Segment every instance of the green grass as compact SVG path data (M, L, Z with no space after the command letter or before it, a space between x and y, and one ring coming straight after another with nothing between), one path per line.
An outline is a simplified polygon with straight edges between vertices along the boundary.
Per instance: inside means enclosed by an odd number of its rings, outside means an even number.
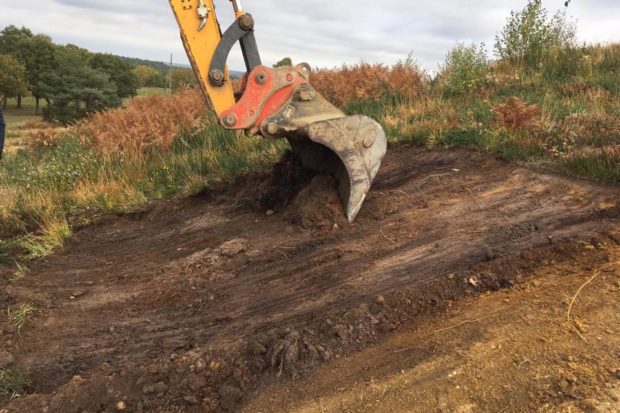
M8 104L7 109L3 111L8 132L19 127L22 126L29 121L41 118L35 112L35 101L33 97L24 97L22 100L22 109L16 109L16 99L8 99Z
M28 380L23 375L6 368L0 368L0 402L4 402L21 396L26 393L30 384Z
M25 278L30 272L29 268L22 264L18 262L15 262L16 268L15 272L13 274L10 278L9 281L14 282L16 282Z
M23 250L26 258L31 260L36 259L43 258L49 255L56 249L62 246L67 239L71 236L72 231L66 219L63 218L41 223L42 233L38 234L29 234L25 236L18 241L17 246Z
M10 309L7 310L7 314L10 321L15 327L18 333L21 332L22 329L31 315L35 312L35 308L32 304L26 303L28 304L23 304L18 308L14 310Z

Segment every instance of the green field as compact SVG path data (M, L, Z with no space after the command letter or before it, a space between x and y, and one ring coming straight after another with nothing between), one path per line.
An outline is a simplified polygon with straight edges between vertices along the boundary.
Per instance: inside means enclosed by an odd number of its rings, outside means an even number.
M7 125L7 130L11 130L22 126L29 121L40 117L35 114L35 99L32 97L26 97L22 99L22 108L17 110L16 106L17 104L16 99L8 99L8 104L7 109L3 111L4 113L5 121Z
M168 89L163 88L151 87L143 87L145 88L140 88L138 91L138 96L164 96L169 94L169 93Z

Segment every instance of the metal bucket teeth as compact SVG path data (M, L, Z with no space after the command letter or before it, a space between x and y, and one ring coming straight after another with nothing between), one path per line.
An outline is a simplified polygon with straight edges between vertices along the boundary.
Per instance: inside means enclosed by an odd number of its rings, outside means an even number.
M302 135L299 130L295 137L289 138L294 151L301 159L305 165L321 172L334 173L339 183L340 194L348 221L352 222L359 212L380 166L387 149L387 143L385 134L381 126L371 118L358 115L314 122L308 125Z

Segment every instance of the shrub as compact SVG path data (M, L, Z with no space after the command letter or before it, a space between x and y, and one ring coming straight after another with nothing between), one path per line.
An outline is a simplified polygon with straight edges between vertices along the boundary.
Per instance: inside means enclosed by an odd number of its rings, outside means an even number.
M182 134L188 134L197 129L206 118L206 105L202 93L196 89L184 89L170 97L160 96L145 96L132 98L127 102L126 107L97 113L78 124L75 129L76 133L80 140L97 151L108 154L126 152L138 154L143 153L151 148L167 150L173 141Z
M504 104L499 104L494 107L495 112L499 115L499 119L502 126L507 127L513 130L524 129L539 126L540 124L540 108L536 105L529 105L517 97L510 96Z
M530 0L523 10L518 12L512 11L504 28L496 37L495 46L495 51L500 58L508 60L522 69L538 69L543 62L546 55L555 49L565 47L574 44L576 28L574 23L567 21L565 13L559 12L550 18L547 11L544 7L541 0Z
M468 46L463 44L459 44L448 53L442 72L439 77L439 82L445 92L452 95L465 94L479 89L487 83L487 76L490 70L488 58L483 43L479 46L472 44Z
M50 146L58 142L61 138L63 136L59 129L48 125L49 124L45 123L43 128L39 129L34 129L28 136L28 142L31 147L36 148Z
M361 63L354 65L343 65L340 69L322 70L315 71L311 78L311 83L322 95L337 106L341 106L353 100L366 100L377 101L386 96L391 96L404 100L416 98L425 92L426 84L426 76L424 72L410 61L405 61L390 67L380 64Z

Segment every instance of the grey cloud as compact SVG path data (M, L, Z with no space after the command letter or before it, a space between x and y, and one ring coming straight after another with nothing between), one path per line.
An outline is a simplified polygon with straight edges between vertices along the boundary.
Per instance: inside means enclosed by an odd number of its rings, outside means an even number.
M243 4L254 16L257 22L257 37L263 59L268 65L285 56L290 56L295 62L306 61L314 66L329 67L361 61L392 63L405 58L413 49L415 59L427 69L434 70L450 48L458 42L485 42L491 47L495 34L503 25L511 9L521 9L528 0L440 0L433 2L390 0L320 0L302 1L280 0L243 0ZM95 51L100 51L164 61L172 51L177 62L186 63L175 22L166 0L133 2L122 0L30 0L26 2L0 0L0 26L11 24L24 25L35 31L49 34L58 42L71 42ZM616 16L620 15L620 3L616 0L573 0L568 12L578 18L580 39L584 41L619 41L620 37ZM216 0L217 9L223 28L234 19L228 0ZM543 0L549 11L562 10L564 0ZM243 68L241 57L236 53L230 61L232 68Z

